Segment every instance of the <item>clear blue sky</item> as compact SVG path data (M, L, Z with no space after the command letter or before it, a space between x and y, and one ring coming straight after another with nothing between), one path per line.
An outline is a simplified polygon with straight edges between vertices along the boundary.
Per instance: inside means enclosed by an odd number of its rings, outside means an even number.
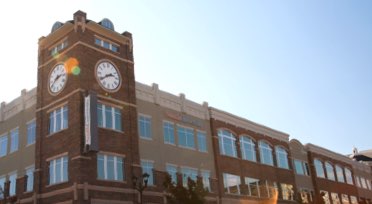
M113 22L117 32L129 31L133 34L136 80L145 84L158 83L161 89L174 94L185 93L187 98L200 103L207 101L209 105L232 113L253 121L290 134L291 138L297 138L303 143L313 143L343 154L351 153L353 145L362 150L372 148L372 1L366 0L355 1L345 0L314 0L310 1L284 0L199 1L193 0L125 1L121 0L113 1L22 1L0 2L0 16L2 23L0 38L3 42L0 48L1 60L0 101L9 102L20 94L22 88L30 89L36 86L37 54L37 42L39 37L47 35L55 21L65 22L72 19L73 13L79 9L87 13L88 18L97 22L106 17Z

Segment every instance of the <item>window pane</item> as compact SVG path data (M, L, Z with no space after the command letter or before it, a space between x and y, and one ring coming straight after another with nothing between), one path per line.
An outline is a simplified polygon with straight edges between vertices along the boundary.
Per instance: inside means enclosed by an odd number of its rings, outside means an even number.
M326 162L325 165L326 167L327 177L329 180L333 180L333 181L335 180L334 169L332 165L330 163Z
M105 127L109 128L113 128L112 117L113 117L112 114L112 109L111 107L107 107L106 105L105 110L105 116L106 122Z
M117 108L115 108L115 129L120 131L122 130L121 119L121 113L119 109Z
M149 174L148 183L148 185L154 185L153 172L153 162L147 161L141 161L142 173L146 173Z
M99 154L97 157L97 164L98 178L101 179L105 179L104 170L104 156Z
M117 180L122 181L123 179L123 159L119 157L117 157Z
M68 158L66 157L64 157L62 158L63 162L63 180L61 181L68 181Z
M324 174L323 164L322 162L316 159L315 158L314 163L316 172L317 176L317 177L324 178L325 178L325 172Z
M103 42L103 47L107 49L109 49L110 48L110 44L108 42L104 41Z
M163 129L164 139L164 143L171 144L175 144L174 137L174 127L173 123L167 122L163 122Z
M55 132L54 124L55 120L54 119L55 111L54 111L50 113L49 122L49 133L51 133Z
M117 52L118 50L117 46L113 45L112 44L111 49L112 51Z
M201 171L201 173L203 185L204 188L208 189L209 193L211 191L210 187L210 183L209 179L210 175L209 171Z
M96 38L95 40L95 44L102 46L101 45L101 40Z
M266 142L260 141L259 145L261 158L261 163L267 164L269 165L273 165L272 150L270 146Z
M36 125L35 121L32 122L27 125L27 145L29 145L35 143L36 131Z
M66 129L68 126L68 111L67 106L64 106L63 109L63 129Z
M256 157L255 146L254 142L249 138L245 136L242 136L240 139L241 146L242 156L243 159L252 161L256 161Z
M177 127L178 131L177 130L178 134L178 141L180 146L186 147L187 145L186 132L185 128L181 127Z
M103 124L103 111L102 104L98 103L97 106L97 110L98 126L100 127L104 127Z
M221 154L230 156L235 157L237 156L235 142L236 140L234 135L230 132L226 130L219 130L218 133L220 150Z
M11 134L11 143L10 152L13 152L18 150L18 146L19 134L18 128L17 128L13 130L12 130L10 134Z
M32 168L28 168L26 171L27 178L27 182L26 191L28 192L33 190L33 186L34 176L33 177L34 171L34 167L30 167Z
M166 168L167 173L171 176L172 183L173 182L175 182L176 184L177 180L177 167L173 165L167 165Z
M9 191L9 195L11 196L15 195L16 191L16 182L17 174L15 173L16 174L11 174L9 177L10 184Z
M199 132L198 130L197 134L198 140L198 147L199 151L203 152L207 152L206 136L207 135L203 132Z
M114 174L114 157L112 156L107 156L107 179L109 180L113 180L115 179Z
M193 129L187 128L186 129L186 142L187 142L186 146L190 148L195 148L194 135L194 133Z
M61 130L62 126L61 128L62 119L61 121L62 117L61 110L62 109L58 108L55 113L55 117L56 123L55 132L56 132L60 130Z
M61 158L56 160L55 173L56 171L55 179L55 183L57 183L61 182L62 172L62 163Z
M54 168L55 160L51 160L53 161L50 161L49 166L49 184L51 184L55 183L54 177L55 179Z
M294 162L296 174L303 175L304 175L304 171L302 163L302 161L298 160L294 160Z
M234 194L240 194L240 177L235 175L225 173L223 174L224 180L225 193Z
M7 153L7 145L8 141L7 143L8 140L7 135L4 135L0 136L0 157L5 156Z

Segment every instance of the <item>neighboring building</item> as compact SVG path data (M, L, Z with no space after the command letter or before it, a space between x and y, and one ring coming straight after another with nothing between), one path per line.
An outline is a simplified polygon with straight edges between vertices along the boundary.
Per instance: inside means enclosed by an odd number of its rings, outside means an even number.
M297 199L301 200L303 204L304 203L313 203L315 202L314 197L314 188L312 178L314 175L311 174L310 168L310 164L308 158L308 152L301 142L293 138L290 142L290 149L292 157L293 170L295 175L295 180L297 192Z
M37 87L29 91L23 90L20 96L7 104L2 102L0 108L0 200L6 199L13 203L33 204L46 203L69 204L76 203L91 204L127 204L140 202L138 191L134 190L132 178L149 173L149 185L143 193L143 203L166 203L163 184L167 172L174 181L185 186L187 178L200 179L208 191L206 198L207 203L295 203L300 200L304 203L318 203L322 194L331 203L372 203L371 168L367 161L361 162L354 161L347 157L311 144L303 145L296 139L289 140L289 135L209 106L206 102L199 104L189 100L182 93L178 96L159 90L157 83L150 86L135 81L132 36L129 32L117 33L111 20L105 19L97 23L87 19L84 12L78 11L73 16L73 20L62 23L55 23L50 34L39 39Z
M355 204L358 197L358 193L354 180L354 174L353 169L352 162L349 158L345 156L312 144L306 144L305 146L307 150L310 166L315 193L314 199L316 204L320 199L324 199L326 204L347 203Z
M210 108L211 120L211 126L213 138L213 143L215 155L217 178L219 186L219 193L222 203L239 203L243 202L258 203L278 198L278 203L290 203L294 201L295 183L292 169L292 163L288 161L291 156L288 139L289 135L258 124L214 108Z

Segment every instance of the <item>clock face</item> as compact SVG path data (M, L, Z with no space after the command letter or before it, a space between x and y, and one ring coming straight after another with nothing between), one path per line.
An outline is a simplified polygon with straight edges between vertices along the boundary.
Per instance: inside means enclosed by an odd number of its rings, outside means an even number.
M109 91L115 91L119 88L121 83L121 79L117 69L113 64L107 61L101 61L96 67L96 77L98 81L102 88Z
M52 94L56 94L60 92L64 87L66 83L67 79L67 73L65 68L63 64L57 64L52 70L49 76L49 89Z

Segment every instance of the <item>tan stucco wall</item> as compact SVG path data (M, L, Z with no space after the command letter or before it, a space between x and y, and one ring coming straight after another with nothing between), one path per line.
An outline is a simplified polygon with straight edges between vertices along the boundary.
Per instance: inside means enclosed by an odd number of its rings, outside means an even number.
M7 134L8 138L8 142L7 155L0 158L0 176L7 175L12 172L17 171L17 176L22 177L25 172L25 168L26 168L34 164L35 158L35 144L27 145L27 123L34 119L35 119L35 104L29 108L23 110L16 114L10 118L4 121L0 122L0 135ZM19 143L18 150L9 154L10 148L10 131L18 127L19 129Z
M150 160L154 161L154 168L157 170L164 171L167 163L175 165L179 167L187 167L196 168L200 170L209 170L211 178L215 178L214 161L212 145L212 139L210 131L210 124L209 120L205 120L190 116L186 116L200 122L201 127L194 126L189 123L185 123L168 116L170 114L176 114L174 115L184 114L160 106L153 103L147 102L137 99L138 113L141 114L151 116L152 128L152 140L140 139L139 142L140 158L144 160ZM184 148L178 146L178 141L177 134L175 134L175 145L165 144L163 137L163 121L174 122L176 131L176 125L179 125L192 128L206 132L207 138L207 153L198 151L197 149L193 150ZM195 145L197 146L197 137L195 135Z

